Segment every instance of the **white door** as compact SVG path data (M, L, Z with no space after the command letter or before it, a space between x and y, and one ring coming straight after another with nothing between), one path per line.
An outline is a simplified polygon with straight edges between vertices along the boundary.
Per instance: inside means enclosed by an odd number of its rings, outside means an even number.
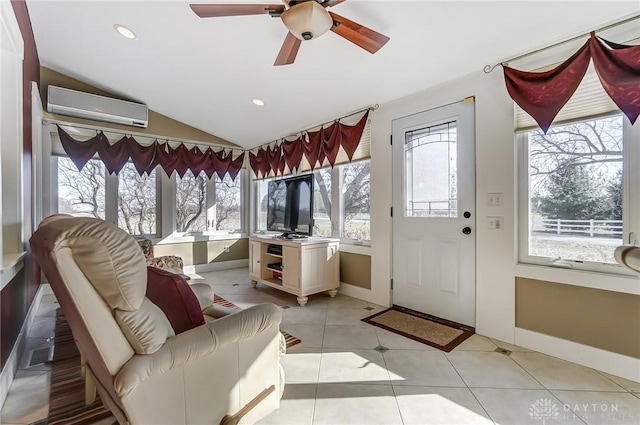
M393 304L470 326L475 326L475 141L473 97L464 101L394 120L393 129Z

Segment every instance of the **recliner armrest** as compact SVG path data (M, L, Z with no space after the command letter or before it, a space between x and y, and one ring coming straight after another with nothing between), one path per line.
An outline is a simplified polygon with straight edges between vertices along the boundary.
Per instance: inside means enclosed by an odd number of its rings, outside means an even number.
M117 395L123 397L135 389L138 384L156 374L162 373L173 368L182 366L190 361L210 355L220 347L233 344L275 327L278 333L282 315L279 308L273 304L260 304L235 313L197 327L170 338L166 342L158 351L149 355L135 355L123 366L114 379L114 387Z
M621 265L624 266L637 273L640 273L640 246L630 245L624 245L617 247L614 253L615 260Z

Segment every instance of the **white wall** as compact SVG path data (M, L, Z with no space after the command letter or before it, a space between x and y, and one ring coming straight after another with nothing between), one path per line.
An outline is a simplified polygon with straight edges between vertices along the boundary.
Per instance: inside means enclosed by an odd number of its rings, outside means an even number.
M447 83L383 105L372 114L371 205L372 225L372 286L369 301L384 305L390 305L391 249L392 228L390 215L392 184L392 168L390 138L393 119L463 100L469 96L475 96L476 102L476 242L477 246L476 307L476 329L478 333L509 342L514 342L515 318L515 222L515 176L514 165L515 151L513 127L513 103L506 92L501 70L486 74L481 71L458 80ZM504 215L504 230L500 232L489 232L484 224L488 215ZM504 192L503 207L486 207L484 200L487 193Z

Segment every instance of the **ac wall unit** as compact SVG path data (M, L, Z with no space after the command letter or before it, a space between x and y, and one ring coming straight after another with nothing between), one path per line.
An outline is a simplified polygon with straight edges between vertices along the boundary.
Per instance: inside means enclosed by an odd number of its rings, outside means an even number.
M48 92L47 111L52 113L88 119L146 128L148 125L148 109L147 105L91 94L50 85L48 85Z

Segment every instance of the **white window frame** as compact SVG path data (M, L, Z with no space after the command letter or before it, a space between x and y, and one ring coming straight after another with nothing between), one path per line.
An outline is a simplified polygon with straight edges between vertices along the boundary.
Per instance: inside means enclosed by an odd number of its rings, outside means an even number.
M343 195L342 197L343 175L343 171L342 167L350 163L336 165L331 171L331 214L332 232L331 237L340 239L341 244L366 246L367 247L371 246L371 240L365 240L351 239L342 237L344 228ZM307 172L281 177L268 177L265 179L252 179L251 193L252 205L252 216L251 225L253 233L267 233L266 229L259 229L259 213L260 203L258 187L261 181L266 180L271 180L290 177L296 175L312 174L316 171L318 171L322 168L317 168L313 171ZM360 161L370 161L370 158L365 158ZM243 213L247 210L243 208Z
M109 222L119 227L118 224L118 204L119 176L115 174L109 174L105 167L105 221ZM156 168L156 221L155 226L156 230L155 234L131 235L135 237L148 237L152 239L156 239L161 237L162 213L162 185L159 170ZM69 156L51 155L51 170L52 180L51 189L52 211L59 212L58 175L59 166L58 162L60 158L66 158L70 160ZM102 161L97 157L89 159L91 160Z
M518 183L518 253L517 260L519 266L533 265L570 270L629 276L634 274L619 265L595 262L571 260L529 255L530 213L529 204L530 200L529 191L529 145L526 131L516 132ZM637 190L640 185L640 158L640 146L637 142L640 138L640 120L633 127L627 117L623 117L623 243L640 244L640 194ZM567 122L559 123L559 125L604 117L600 116L587 116ZM636 189L632 195L632 188Z
M247 221L248 215L247 180L248 174L246 169L241 169L236 179L240 184L240 227L239 231L233 232L225 230L215 230L214 225L216 218L216 190L217 174L207 181L206 192L206 230L202 231L177 232L175 217L177 182L177 174L173 173L171 177L171 203L174 213L171 218L171 239L185 241L200 240L204 239L209 240L227 239L236 238L247 237Z

